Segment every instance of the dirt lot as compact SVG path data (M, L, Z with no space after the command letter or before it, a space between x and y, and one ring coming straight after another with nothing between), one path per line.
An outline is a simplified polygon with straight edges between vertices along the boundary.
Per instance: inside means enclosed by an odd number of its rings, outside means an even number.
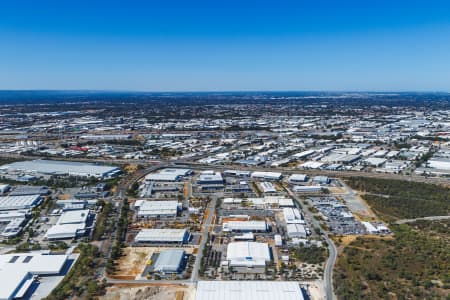
M123 279L134 279L139 276L143 271L145 267L146 263L151 257L153 253L162 251L170 248L158 247L128 247L123 249L123 256L117 261L118 265L118 269L113 277ZM187 254L191 254L194 248L183 248Z
M322 280L318 280L310 283L308 289L310 293L311 299L312 300L325 300L325 289L323 285L323 281Z
M169 286L162 285L154 286L143 286L139 287L125 286L113 286L107 289L107 294L99 299L104 300L150 300L195 300L195 288L192 286L183 286L179 285Z

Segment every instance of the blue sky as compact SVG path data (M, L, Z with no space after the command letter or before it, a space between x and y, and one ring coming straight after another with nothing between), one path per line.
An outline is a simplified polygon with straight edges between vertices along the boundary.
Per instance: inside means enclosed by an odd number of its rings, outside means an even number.
M81 1L34 1L0 1L0 89L96 89L163 91L287 90L319 90L450 91L450 1L379 0L373 1L302 1L233 1L169 1Z

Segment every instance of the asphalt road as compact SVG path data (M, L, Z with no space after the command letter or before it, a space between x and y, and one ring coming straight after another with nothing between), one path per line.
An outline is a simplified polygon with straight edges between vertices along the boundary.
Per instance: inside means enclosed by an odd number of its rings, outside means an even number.
M327 235L324 235L325 240L327 241L329 252L329 256L326 265L324 273L324 274L326 297L327 300L332 300L336 299L336 297L334 293L333 282L333 272L334 266L336 262L337 256L337 250L333 242Z
M336 299L334 292L333 283L333 270L337 257L337 250L332 240L328 237L326 233L324 233L323 236L328 246L329 252L329 256L327 260L326 265L324 272L324 286L326 294L326 300L332 300ZM313 214L304 204L301 209L305 214L305 216L312 225L312 226L316 228L320 228L320 222L314 218ZM288 188L286 186L286 190L290 196L294 198L298 203L301 203L300 199ZM321 229L322 233L324 231Z

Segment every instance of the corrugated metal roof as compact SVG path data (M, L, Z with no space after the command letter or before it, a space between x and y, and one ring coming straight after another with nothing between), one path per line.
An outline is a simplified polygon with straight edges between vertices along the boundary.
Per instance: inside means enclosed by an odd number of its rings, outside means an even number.
M299 284L296 282L268 281L199 281L197 285L196 300L304 300Z
M173 272L177 271L181 264L183 258L185 254L185 251L181 249L169 249L161 252L158 257L155 263L154 268L155 271L166 272Z

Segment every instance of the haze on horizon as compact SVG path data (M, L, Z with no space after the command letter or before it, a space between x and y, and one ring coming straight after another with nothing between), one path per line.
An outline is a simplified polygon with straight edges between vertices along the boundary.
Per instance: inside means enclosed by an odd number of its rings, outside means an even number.
M74 2L52 1L3 1L0 6L0 90L39 89L173 91L322 90L349 91L450 91L450 3L446 1L374 1L370 3L352 0L343 2L333 1L244 1L224 1L80 1Z

